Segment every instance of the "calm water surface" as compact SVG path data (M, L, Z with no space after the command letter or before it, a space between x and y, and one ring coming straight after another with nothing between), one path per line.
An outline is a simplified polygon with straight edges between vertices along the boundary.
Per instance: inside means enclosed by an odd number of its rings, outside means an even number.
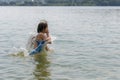
M120 44L120 8L118 7L0 7L0 63L0 80L120 80ZM16 49L20 50L25 48L25 45L30 34L28 33L35 31L37 27L37 25L41 19L46 19L48 22L51 35L55 36L57 39L53 42L54 43L50 46L54 48L54 53L49 53L43 54L40 56L36 56L35 60L33 57L15 56L9 55L14 53Z

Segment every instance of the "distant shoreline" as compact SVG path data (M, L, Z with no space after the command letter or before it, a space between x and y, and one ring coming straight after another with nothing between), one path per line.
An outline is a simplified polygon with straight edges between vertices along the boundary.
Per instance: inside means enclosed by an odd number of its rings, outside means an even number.
M1 6L42 6L40 7L44 6L42 7L49 6L70 6L68 7L72 6L77 7L75 6L79 7L83 7L87 6L94 7L110 7L108 6L113 7L115 6L116 8L116 6L119 7L120 7L120 5L112 5L114 6L108 5L0 5Z
M120 6L120 1L118 0L0 0L0 6Z
M20 7L120 7L120 6L17 6ZM10 7L18 7L16 6L7 6ZM1 6L0 4L0 7L8 7L6 6Z
M120 7L118 6L0 6L0 8L18 8L16 7L21 8L59 8L57 9L62 8L67 8L80 9L120 9Z
M15 5L17 6L0 6L1 7L120 7L120 6L19 6Z

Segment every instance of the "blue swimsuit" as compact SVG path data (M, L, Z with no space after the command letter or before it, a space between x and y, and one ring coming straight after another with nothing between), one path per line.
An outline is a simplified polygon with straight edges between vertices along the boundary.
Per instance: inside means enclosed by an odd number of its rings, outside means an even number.
M29 53L29 55L33 55L41 52L42 49L45 43L45 41L43 40L39 41L36 41L38 46Z

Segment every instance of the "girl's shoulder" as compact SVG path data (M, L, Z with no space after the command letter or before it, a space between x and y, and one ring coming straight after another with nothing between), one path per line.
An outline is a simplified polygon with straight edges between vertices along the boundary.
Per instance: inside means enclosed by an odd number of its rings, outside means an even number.
M36 37L38 39L43 39L44 41L45 35L44 37L44 33L38 33Z
M44 35L44 33L38 33L37 36L39 36L43 37Z

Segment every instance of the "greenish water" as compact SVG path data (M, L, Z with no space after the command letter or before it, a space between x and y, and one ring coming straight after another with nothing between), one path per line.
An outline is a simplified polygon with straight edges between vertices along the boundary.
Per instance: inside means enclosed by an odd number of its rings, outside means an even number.
M0 7L0 45L0 80L120 80L120 62L119 64L120 56L120 17L120 8L118 7ZM21 52L25 47L27 42L28 36L29 38L31 32L35 31L37 27L37 25L41 19L45 19L48 21L50 32L52 36L56 37L56 39L50 47L54 48L54 52L50 53L44 53L40 55L33 57L28 56L24 56L25 53ZM16 55L12 54L14 53L18 54Z

